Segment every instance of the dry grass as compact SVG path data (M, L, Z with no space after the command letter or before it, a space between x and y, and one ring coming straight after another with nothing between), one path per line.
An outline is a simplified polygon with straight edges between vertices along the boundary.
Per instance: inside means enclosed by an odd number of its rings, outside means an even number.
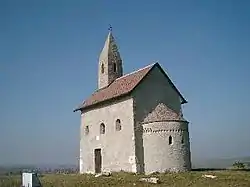
M96 187L117 186L122 187L135 186L139 187L146 186L157 186L180 187L218 187L250 187L250 172L242 171L226 171L200 172L196 171L196 172L183 173L179 174L166 174L152 175L160 178L161 183L156 185L140 182L139 181L140 178L144 176L140 175L136 175L125 173L114 173L109 177L100 177L96 178L92 175L79 175L75 174L69 175L46 175L40 178L43 186L44 187ZM20 187L21 183L21 177L14 176L6 177L0 177L0 187ZM218 177L214 179L206 178L202 177L203 174L212 174Z

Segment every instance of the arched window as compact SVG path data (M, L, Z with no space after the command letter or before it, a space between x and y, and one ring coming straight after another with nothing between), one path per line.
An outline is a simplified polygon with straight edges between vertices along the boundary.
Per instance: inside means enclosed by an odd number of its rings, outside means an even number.
M182 135L181 143L184 144L184 135Z
M115 73L117 70L117 68L116 63L113 63L113 69Z
M169 145L173 144L172 143L172 136L169 136Z
M85 135L88 135L89 133L89 126L86 126L85 129Z
M120 131L121 129L121 123L120 119L117 119L116 122L116 131Z
M104 123L101 123L100 128L100 134L105 134L105 127Z
M104 73L104 64L102 62L101 67L101 73Z

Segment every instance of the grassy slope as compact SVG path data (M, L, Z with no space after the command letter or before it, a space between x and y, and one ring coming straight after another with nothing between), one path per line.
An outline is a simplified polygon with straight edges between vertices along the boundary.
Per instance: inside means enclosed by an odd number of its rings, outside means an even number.
M177 174L170 174L154 175L159 178L162 183L156 186L183 187L189 186L196 187L226 187L231 186L250 187L250 172L238 171L217 171L213 172L193 172ZM109 177L100 177L96 178L91 175L47 175L40 178L41 181L44 187L88 187L117 186L121 187L124 186L135 186L139 187L146 186L155 186L157 185L140 182L138 180L143 176L124 173L119 173L117 174L113 174ZM0 187L20 187L20 176L13 176L9 177L0 177ZM213 174L218 177L215 179L203 178L202 175L203 173L209 174Z

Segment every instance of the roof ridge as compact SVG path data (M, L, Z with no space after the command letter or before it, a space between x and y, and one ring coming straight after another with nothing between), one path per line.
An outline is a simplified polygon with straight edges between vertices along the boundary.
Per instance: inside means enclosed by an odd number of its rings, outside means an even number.
M148 65L144 67L131 72L114 80L111 84L106 87L97 90L92 93L90 97L85 100L78 108L73 111L75 111L83 109L87 109L87 108L99 103L122 96L125 96L126 94L130 94L141 82L147 76L150 71L156 67L160 68L160 70L165 76L168 80L169 82L181 97L183 98L182 96L172 82L160 65L159 62L155 62Z
M128 94L135 88L137 84L139 84L142 79L146 76L148 72L152 70L152 69L158 63L153 63L146 66L128 74L116 79L108 86L102 89L99 89L92 93L90 97L87 99L76 109L74 111L80 110L94 105L114 98L120 96Z
M158 63L156 62L154 63L152 63L142 68L140 68L136 70L126 74L116 79L117 80L124 78L127 76L131 75L138 72L146 69L150 67L152 67L156 64Z

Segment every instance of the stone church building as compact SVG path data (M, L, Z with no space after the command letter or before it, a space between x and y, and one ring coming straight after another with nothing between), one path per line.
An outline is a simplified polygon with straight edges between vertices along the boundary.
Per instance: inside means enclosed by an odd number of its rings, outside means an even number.
M73 111L81 111L80 142L80 173L98 173L106 171L124 171L129 172L144 173L172 171L186 171L191 170L190 147L188 123L183 117L182 104L188 103L172 82L159 63L155 63L128 74L123 75L123 63L118 48L111 31L110 30L99 58L98 79L98 89L77 108Z

